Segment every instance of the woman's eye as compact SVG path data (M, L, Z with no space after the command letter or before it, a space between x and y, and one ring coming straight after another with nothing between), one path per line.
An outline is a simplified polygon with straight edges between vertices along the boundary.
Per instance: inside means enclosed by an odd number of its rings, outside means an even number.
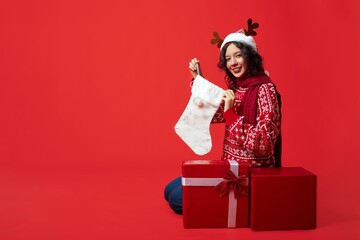
M229 62L230 60L230 58L226 58L226 62Z

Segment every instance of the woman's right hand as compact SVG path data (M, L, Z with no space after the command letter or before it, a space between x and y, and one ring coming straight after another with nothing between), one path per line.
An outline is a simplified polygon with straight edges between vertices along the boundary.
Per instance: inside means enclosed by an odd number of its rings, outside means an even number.
M193 58L189 63L189 69L192 76L194 79L199 73L197 71L197 65L199 62L200 61L196 58Z

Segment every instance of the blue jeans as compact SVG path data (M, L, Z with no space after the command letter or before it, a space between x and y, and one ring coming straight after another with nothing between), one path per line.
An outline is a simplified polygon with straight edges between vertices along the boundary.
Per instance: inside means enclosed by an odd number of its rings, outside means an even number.
M171 209L176 213L178 214L182 214L182 188L181 177L178 177L166 185L164 192L164 196L166 200L169 204Z

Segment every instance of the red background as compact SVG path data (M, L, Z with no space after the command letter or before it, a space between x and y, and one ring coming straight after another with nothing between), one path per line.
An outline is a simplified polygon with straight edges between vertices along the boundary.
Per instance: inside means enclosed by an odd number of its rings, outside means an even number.
M358 155L360 87L359 7L356 0L250 1L112 1L108 0L34 1L5 1L0 2L0 239L181 239L340 239L357 239L360 235L358 227L360 222L358 183L359 159ZM171 212L162 197L162 191L167 182L181 173L181 161L191 159L218 159L221 153L223 125L212 126L213 149L208 155L200 157L195 155L175 133L173 128L184 109L190 96L188 62L193 56L200 59L205 77L224 88L223 75L217 68L218 49L209 43L215 30L222 36L246 26L246 20L250 17L261 25L255 39L264 58L264 64L282 95L283 103L283 166L302 166L318 175L318 229L309 231L255 232L248 229L222 229L186 230L182 228L182 218Z

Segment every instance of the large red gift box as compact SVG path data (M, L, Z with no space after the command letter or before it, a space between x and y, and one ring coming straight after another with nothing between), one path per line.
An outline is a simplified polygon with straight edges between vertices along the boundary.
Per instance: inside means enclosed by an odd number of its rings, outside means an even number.
M182 167L183 203L183 220L184 228L234 228L249 227L249 216L248 183L248 164L239 164L235 161L205 160L184 161Z
M304 229L312 229L316 228L316 175L300 167L286 167L282 168L250 168L250 226L252 230L281 230Z

